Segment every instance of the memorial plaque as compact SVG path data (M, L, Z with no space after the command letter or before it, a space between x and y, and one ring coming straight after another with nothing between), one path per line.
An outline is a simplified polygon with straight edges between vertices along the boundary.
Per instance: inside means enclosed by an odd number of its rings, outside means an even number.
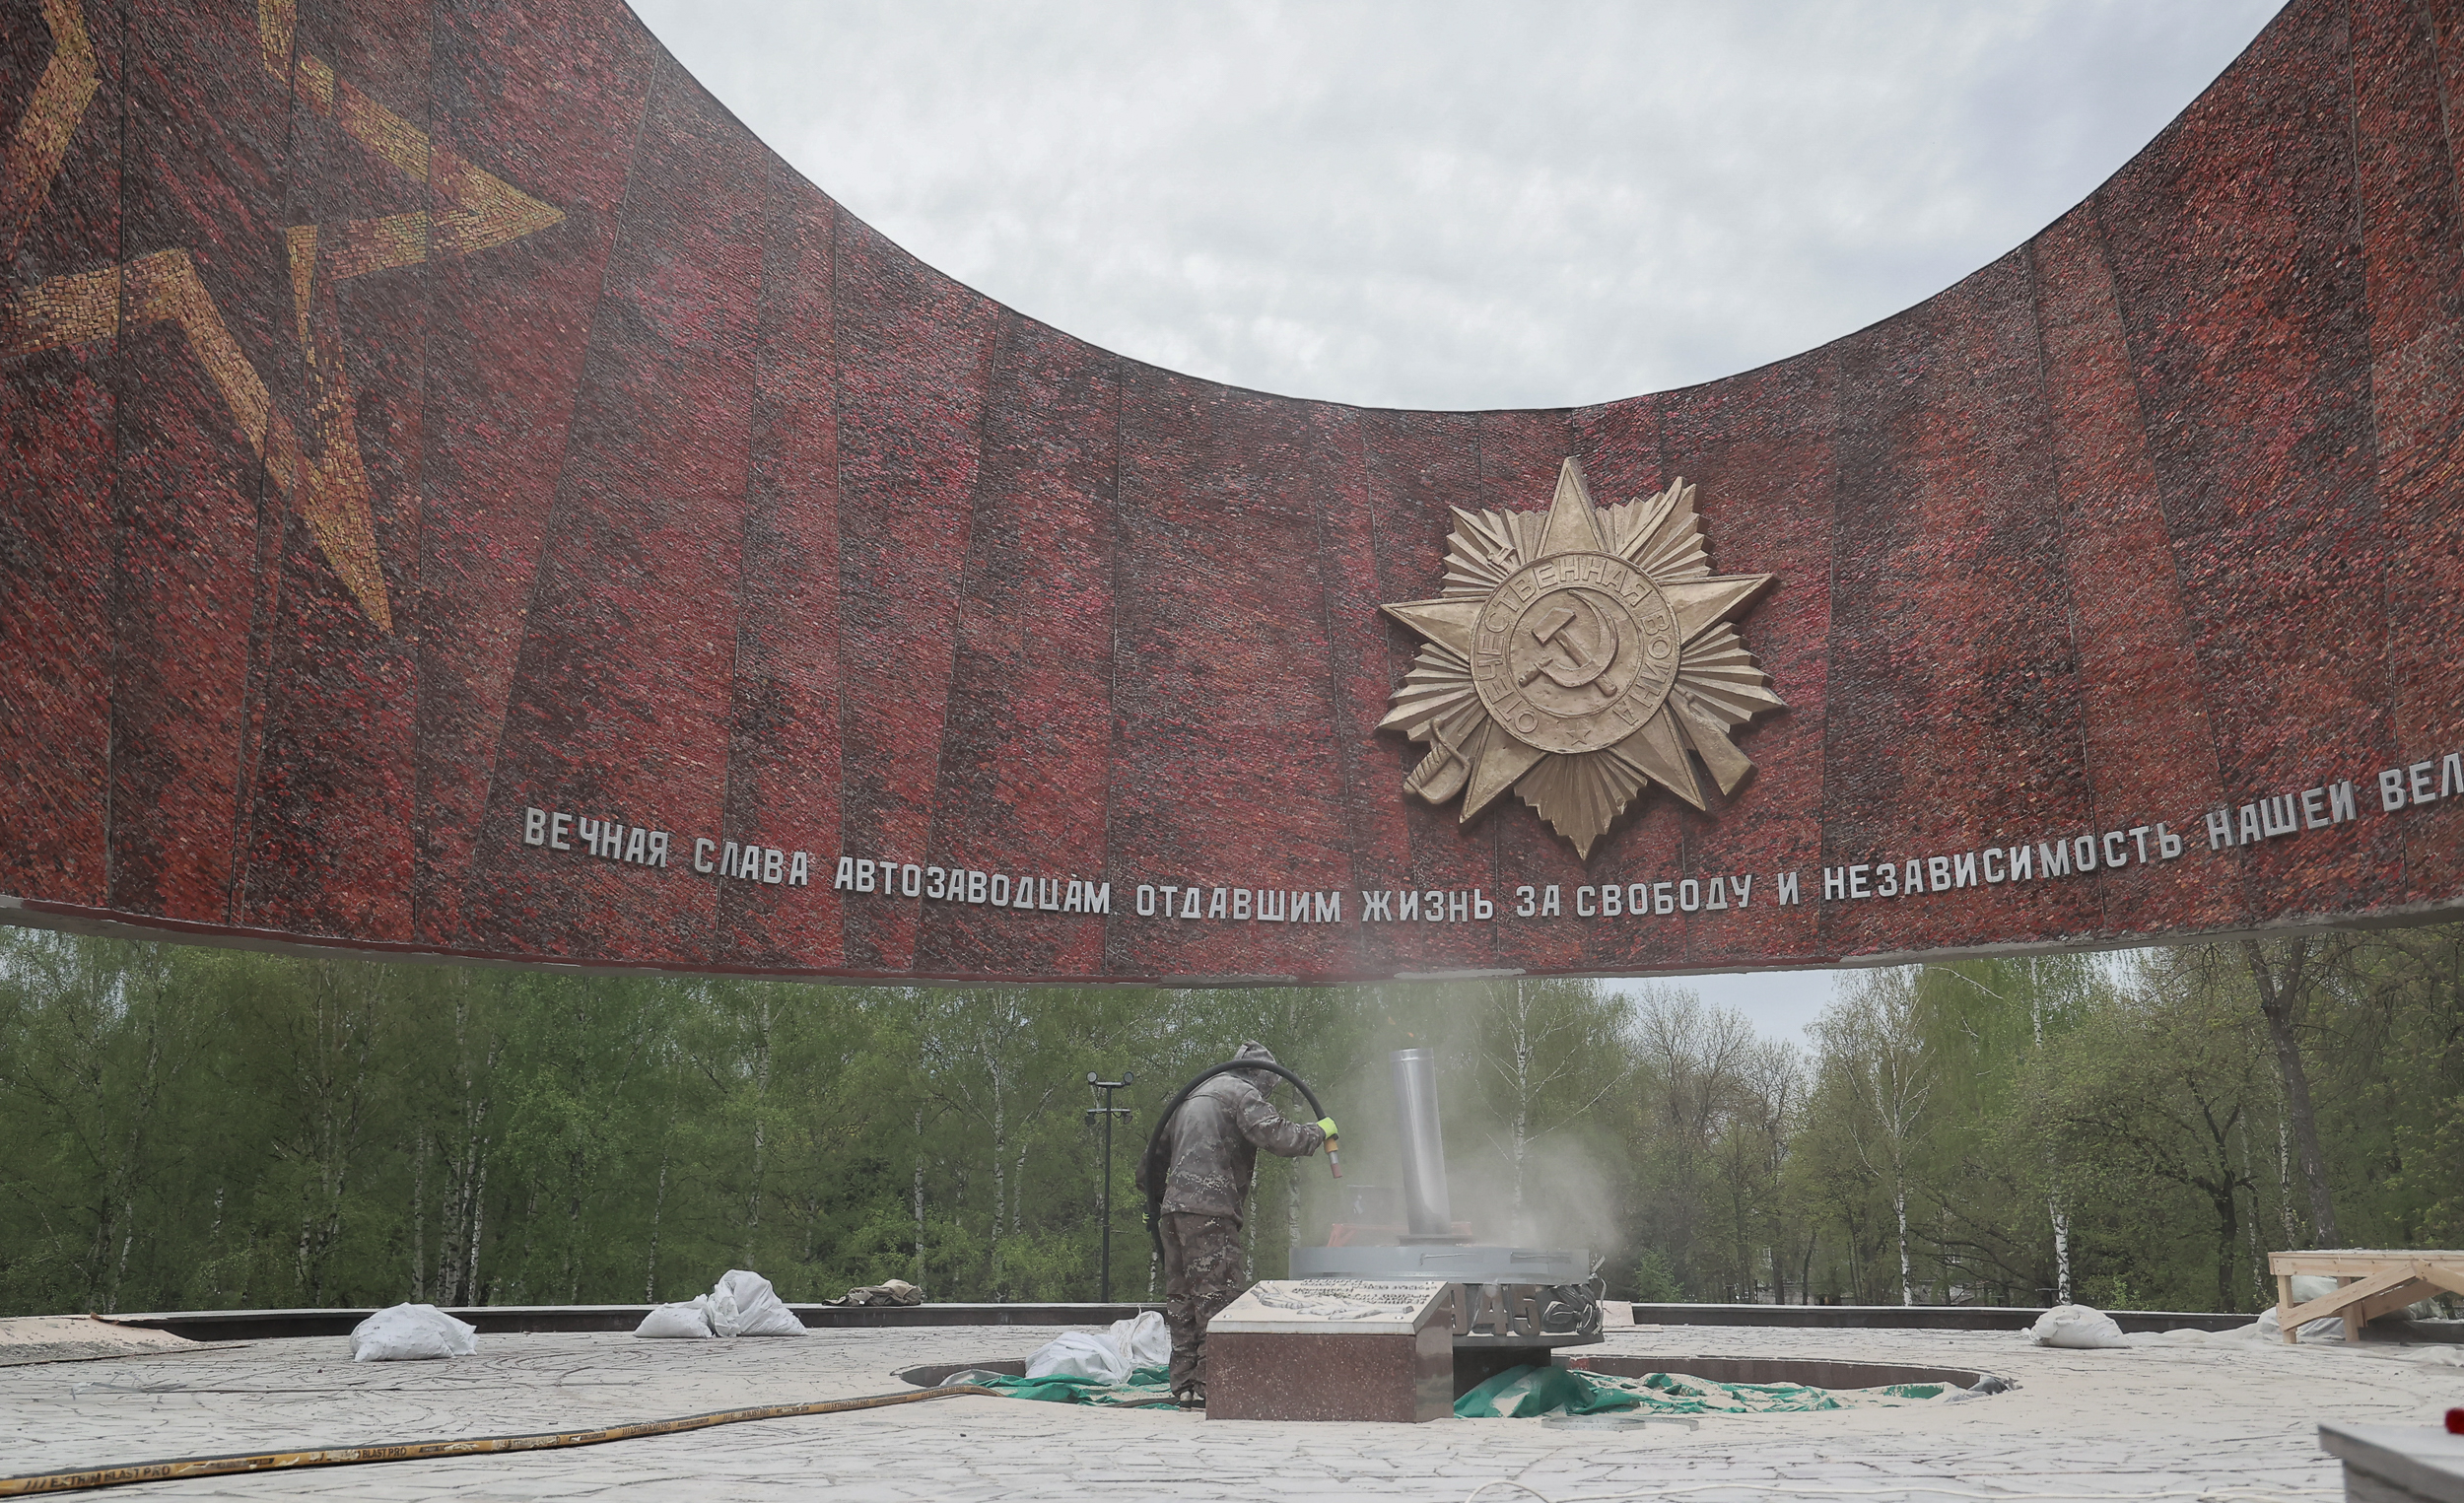
M1448 1416L1453 1403L1452 1285L1423 1280L1312 1279L1263 1281L1209 1322L1206 1349L1209 1419L1424 1421Z

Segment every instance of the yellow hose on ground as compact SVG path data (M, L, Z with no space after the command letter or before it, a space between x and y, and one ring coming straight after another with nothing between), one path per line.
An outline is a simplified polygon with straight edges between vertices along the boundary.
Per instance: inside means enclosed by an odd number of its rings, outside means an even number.
M196 1457L81 1469L0 1477L0 1498L56 1493L142 1482L238 1473L568 1448L701 1429L729 1423L844 1412L969 1395L1004 1397L991 1388L961 1384L841 1401L750 1407L586 1430L388 1444L306 1451Z

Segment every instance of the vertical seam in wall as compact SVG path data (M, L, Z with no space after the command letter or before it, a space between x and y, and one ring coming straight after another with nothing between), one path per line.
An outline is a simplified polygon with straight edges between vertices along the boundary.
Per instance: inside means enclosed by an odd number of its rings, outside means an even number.
M1817 826L1815 899L1805 901L1801 884L1800 902L1813 911L1814 955L1835 962L1843 959L1840 942L1833 937L1832 915L1818 885L1832 855L1828 775L1834 756L1834 735L1839 721L1830 709L1836 703L1839 656L1838 586L1844 532L1841 502L1844 490L1841 468L1847 435L1842 394L1847 384L1846 352L1862 335L1852 335L1829 346L1828 492L1830 558L1825 581L1824 705L1819 785L1815 800Z
M2346 38L2345 99L2353 218L2351 232L2360 266L2362 348L2367 367L2364 393L2367 417L2369 511L2375 534L2380 635L2378 702L2382 730L2389 753L2401 762L2403 745L2396 702L2398 633L2390 565L2396 544L2389 527L2383 491L2384 458L2378 402L2378 348L2374 309L2362 141L2359 122L2360 41L2351 0L2345 0ZM2409 844L2403 827L2389 827L2395 852L2398 900L2411 889ZM2432 46L2431 75L2441 102L2441 135L2444 140L2443 75Z
M832 602L838 618L834 641L833 687L838 718L838 851L850 852L848 781L848 697L845 689L849 632L848 591L848 506L844 488L842 455L848 433L845 376L843 259L838 253L843 244L846 210L834 198L831 202L831 253L829 269L831 309L830 349L833 421L832 469L835 583ZM835 887L838 905L840 965L853 966L851 942L855 909L847 893Z
M1353 410L1353 436L1360 470L1363 516L1369 543L1369 585L1372 599L1383 594L1384 541L1380 534L1368 436L1369 410L1357 407ZM1369 623L1375 658L1382 670L1381 679L1391 685L1393 677L1388 647L1388 631L1381 612L1372 610ZM1364 921L1353 922L1351 952L1355 977L1368 977L1368 926ZM1361 848L1357 834L1350 860L1353 893L1359 893ZM1406 823L1404 859L1410 859L1410 834ZM1375 726L1371 728L1369 745L1378 745ZM1347 788L1347 802L1352 792Z
M116 48L116 210L112 232L112 263L122 268L115 296L111 379L113 394L110 484L105 493L110 500L112 548L104 583L104 611L112 645L104 660L104 731L102 826L102 883L97 908L114 909L116 763L124 577L118 496L125 465L125 414L128 403L127 301L128 125L132 98L128 79L129 28L126 0L113 9L120 26ZM226 879L223 912L225 922L230 921L230 881Z
M2073 679L2079 695L2079 751L2090 820L2102 824L2088 690L2072 572L2075 528L2065 502L2063 468L2060 452L2052 437L2056 409L2047 367L2043 310L2043 284L2037 259L2046 231L2020 248L2020 261L2033 339L2036 392L2046 435L2046 455L2058 532L2057 548L2063 581L2064 626L2072 655ZM2107 933L2113 929L2103 867L2099 868L2093 890L2098 919Z
M739 699L746 673L752 537L762 474L757 447L766 431L765 376L775 362L774 326L767 314L771 283L768 271L768 254L773 229L772 209L777 161L765 159L761 171L761 198L751 312L754 328L745 445L746 469L742 484L737 546L737 573L726 731L726 752L719 779L719 807L721 840L734 820ZM724 944L731 904L737 897L723 868L715 887L712 939ZM779 954L767 924L763 936L765 956ZM710 959L708 944L704 945L705 963Z
M1018 315L1003 305L993 304L992 325L977 367L981 373L973 447L973 464L949 632L949 670L945 681L931 782L923 813L922 845L927 861L935 853L934 841L943 785L949 774L952 753L951 715L959 687L958 675L963 662L967 609L973 597L971 582L977 573L973 544L979 515L986 505L986 444L996 382L1001 373L1001 358ZM914 934L904 971L914 975L921 966L924 923L924 898L913 899Z
M406 499L413 510L414 549L408 567L407 608L397 613L411 637L404 649L411 681L411 733L407 756L410 764L407 841L409 848L406 937L414 944L421 941L424 884L421 877L425 848L422 792L426 785L427 762L424 738L427 678L425 671L424 561L428 554L428 485L429 440L427 380L433 350L437 299L433 226L425 232L420 288L421 323L416 401L411 409L418 415L417 482L406 489ZM441 133L436 79L438 11L431 5L425 77L429 111L425 125L432 145Z
M2180 612L2181 647L2196 667L2203 656L2182 582L2184 576L2178 538L2166 501L2165 486L2149 412L2149 394L2141 377L2143 364L2125 308L2126 293L2115 270L2105 225L2103 187L2087 199L2085 223L2113 306L2117 335L2128 370L2129 388L2138 419L2140 446L2149 474L2150 499L2165 534L2167 556L2174 579L2174 600ZM2201 692L2201 711L2207 733L2207 745L2218 794L2229 805L2233 797L2224 781L2218 717ZM2246 907L2246 871L2236 867L2232 881L2238 907Z
M574 401L566 420L565 435L533 564L529 593L521 614L521 641L515 646L508 672L505 707L498 717L496 747L488 765L478 807L482 828L493 803L494 783L505 761L523 660L532 638L536 613L546 586L562 523L574 511L567 497L566 478L575 449L576 431L582 419L582 399L591 384L592 358L606 299L608 271L623 250L633 188L639 172L644 136L660 101L661 89L673 63L662 51L652 63L627 153L624 190L615 208L611 230L590 300L590 332L585 336L582 361L574 379ZM468 888L476 873L479 831L472 832L474 856L463 872L462 931L468 933Z
M1107 606L1107 638L1110 649L1107 662L1106 695L1107 749L1103 797L1104 829L1101 858L1103 875L1109 880L1114 859L1114 772L1121 758L1121 732L1118 706L1118 680L1122 649L1118 609L1124 541L1122 483L1126 445L1123 425L1129 362L1118 355L1110 357L1114 382L1113 476L1106 515L1110 536ZM1108 978L1113 968L1114 915L1108 908L1100 926L1099 952L1094 970Z
M267 516L271 469L271 418L283 399L268 382L267 453L248 469L255 484L257 523L249 564L250 618L242 661L241 700L236 734L231 841L223 909L226 922L240 922L244 912L249 851L253 836L254 777L263 735L255 727L262 701L271 694L263 685L271 673L271 618L279 604L283 575L282 540L288 525L288 493L273 503L273 516ZM296 81L300 41L295 25L282 85L284 107L281 205L288 210L296 165L299 105ZM124 101L128 84L124 27L121 77ZM266 532L270 521L273 533L271 565L269 569ZM122 280L122 328L125 332L125 276Z
M1311 502L1321 636L1325 655L1322 681L1326 696L1326 724L1334 731L1336 789L1344 836L1347 885L1353 870L1359 840L1351 771L1350 734L1343 712L1344 696L1340 693L1334 620L1333 589L1329 582L1328 530L1320 488L1311 488ZM1359 441L1360 410L1350 408L1348 426L1354 441L1352 448L1356 460L1362 453ZM1364 494L1366 481L1365 462L1358 467Z
M824 198L829 207L822 278L828 290L828 327L823 343L828 352L832 415L827 493L831 510L831 564L832 659L829 665L830 712L834 725L831 769L840 852L845 850L845 697L843 688L844 629L842 557L844 542L841 520L840 494L839 345L838 274L840 236L840 210L836 200ZM845 924L846 899L835 898L838 909L838 965L846 965ZM797 185L806 185L798 174Z

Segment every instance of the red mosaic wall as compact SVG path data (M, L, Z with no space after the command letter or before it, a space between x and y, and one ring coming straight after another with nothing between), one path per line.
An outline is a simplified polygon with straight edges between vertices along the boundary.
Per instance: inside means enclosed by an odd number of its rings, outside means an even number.
M1638 974L2418 917L2464 903L2464 241L2451 121L2464 116L2464 3L2298 0L2137 161L2038 238L1918 307L1814 352L1707 385L1585 409L1461 414L1367 410L1214 386L1091 348L952 283L851 218L749 135L613 0L152 3L0 0L0 225L8 301L0 330L0 916L30 922L504 958L896 978L1336 979L1468 970ZM1584 859L1511 796L1467 826L1401 789L1422 748L1374 729L1417 644L1375 607L1436 593L1450 507L1540 510L1568 454L1607 504L1692 479L1720 571L1777 576L1739 624L1790 707L1740 734L1756 774L1703 813L1652 792ZM2083 836L2121 865L1884 898L1825 897L1831 877ZM1109 885L1109 915L838 889L841 857ZM1140 917L1138 888L1343 892L1339 923ZM1595 918L1596 892L1752 875L1743 906ZM2240 806L2351 782L2355 817L2240 843ZM1363 892L1477 893L1463 922L1363 923ZM712 872L728 846L763 848L748 876ZM595 857L579 819L628 832Z

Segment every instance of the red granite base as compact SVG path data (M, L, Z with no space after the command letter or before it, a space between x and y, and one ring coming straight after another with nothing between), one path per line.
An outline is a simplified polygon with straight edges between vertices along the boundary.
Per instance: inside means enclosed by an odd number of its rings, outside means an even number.
M1211 1333L1206 1343L1207 1416L1210 1420L1324 1420L1416 1422L1445 1418L1452 1413L1453 1351L1450 1328L1438 1322L1414 1334L1308 1334L1269 1332Z

